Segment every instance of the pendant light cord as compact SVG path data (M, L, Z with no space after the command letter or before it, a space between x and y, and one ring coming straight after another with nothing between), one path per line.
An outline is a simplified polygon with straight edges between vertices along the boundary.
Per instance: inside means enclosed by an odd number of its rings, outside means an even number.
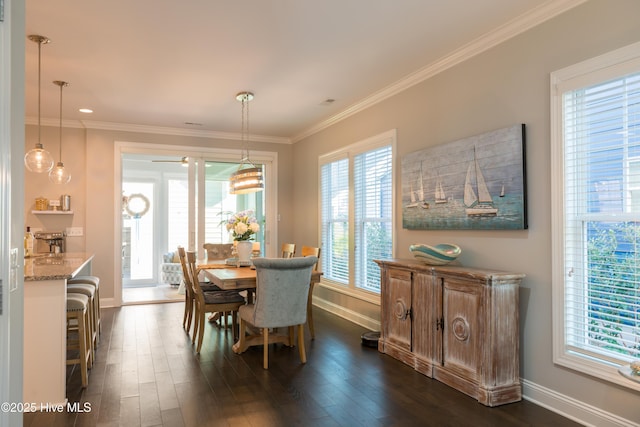
M59 162L62 163L62 104L62 98L63 86L66 84L60 84L60 107L59 112L60 110L59 125Z
M38 144L41 144L41 49L43 41L41 38L38 42Z
M248 103L246 96L242 101L242 162L249 161L248 135L249 129L249 111L247 103Z

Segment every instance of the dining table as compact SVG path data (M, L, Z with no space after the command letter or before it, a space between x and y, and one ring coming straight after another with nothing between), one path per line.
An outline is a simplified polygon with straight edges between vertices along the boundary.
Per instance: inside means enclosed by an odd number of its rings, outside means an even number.
M203 273L208 280L223 290L229 290L248 291L249 296L255 292L257 285L257 276L255 268L247 266L239 266L231 264L227 264L223 259L222 261L197 264L197 270ZM316 271L312 271L310 282L309 299L312 297L314 285L319 282L323 272ZM249 299L249 303L253 302Z

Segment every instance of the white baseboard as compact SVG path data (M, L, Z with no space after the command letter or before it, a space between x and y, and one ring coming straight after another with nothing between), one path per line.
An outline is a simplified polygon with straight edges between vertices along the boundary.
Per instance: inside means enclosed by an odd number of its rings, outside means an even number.
M373 331L380 331L380 324L379 320L364 316L357 312L350 310L326 300L314 296L313 301L313 305L338 316L370 330Z
M639 423L623 418L567 396L524 379L522 379L523 389L523 398L547 409L586 426L603 427L640 427ZM368 329L376 331L380 330L380 321L372 319L323 299L314 296L313 302L315 306Z
M640 427L639 423L629 420L623 418L565 395L531 382L522 378L523 390L523 398L545 408L586 426L603 427Z
M100 307L103 308L110 308L117 307L117 305L115 303L115 299L113 298L100 298Z

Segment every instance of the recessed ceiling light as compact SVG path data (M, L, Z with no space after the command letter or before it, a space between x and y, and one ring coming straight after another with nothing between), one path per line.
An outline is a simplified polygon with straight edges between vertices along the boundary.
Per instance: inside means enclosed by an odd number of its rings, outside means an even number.
M86 108L81 108L80 107L79 112L83 113L87 113L88 114L93 113L93 110Z

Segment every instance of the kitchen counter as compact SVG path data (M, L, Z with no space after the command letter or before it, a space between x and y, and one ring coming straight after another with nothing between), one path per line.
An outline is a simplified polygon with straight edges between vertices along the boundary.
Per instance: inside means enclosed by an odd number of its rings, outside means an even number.
M37 254L31 257L25 258L24 267L24 281L61 280L69 279L79 274L79 272L91 262L93 255L85 253L59 253L57 254Z
M25 258L24 271L24 340L23 363L23 401L32 404L37 408L55 407L66 404L66 328L67 280L81 274L90 276L93 255L85 253L61 253L57 254L37 254L32 257Z

